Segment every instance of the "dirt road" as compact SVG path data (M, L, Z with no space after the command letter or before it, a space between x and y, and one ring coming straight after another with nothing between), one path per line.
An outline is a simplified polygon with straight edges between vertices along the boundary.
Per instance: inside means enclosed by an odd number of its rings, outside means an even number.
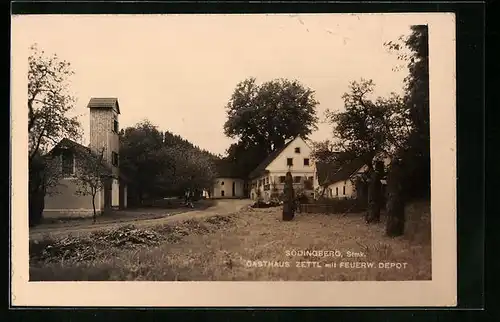
M57 235L58 237L70 234L76 236L76 235L85 234L97 230L114 228L131 224L137 227L143 227L180 221L196 218L204 218L219 215L227 215L236 212L252 203L252 201L247 199L242 200L238 199L231 200L217 200L217 204L205 210L197 210L173 214L170 216L159 218L131 221L115 222L107 223L87 224L75 226L59 227L50 227L49 225L33 229L30 232L30 239L38 239L43 238L44 235L49 234L53 236Z

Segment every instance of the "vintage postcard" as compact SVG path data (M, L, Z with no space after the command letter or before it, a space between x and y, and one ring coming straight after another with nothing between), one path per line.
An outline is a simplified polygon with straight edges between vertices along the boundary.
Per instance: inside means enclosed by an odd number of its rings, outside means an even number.
M457 290L456 221L455 86L455 16L450 13L395 14L59 15L12 16L12 88L11 105L12 147L11 278L12 305L28 306L367 306L455 306Z

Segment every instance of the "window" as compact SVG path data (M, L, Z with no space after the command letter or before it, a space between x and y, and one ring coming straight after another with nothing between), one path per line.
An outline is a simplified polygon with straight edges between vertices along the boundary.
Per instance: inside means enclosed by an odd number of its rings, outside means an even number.
M309 166L309 158L304 158L304 166Z
M296 147L295 149L295 153L300 154L300 147Z
M285 178L287 177L283 176L281 176L279 177L280 183L285 183Z
M287 158L287 166L293 166L293 158Z
M338 187L336 187L336 196L338 196L339 192L338 191Z
M345 186L343 186L343 195L345 195Z
M224 197L225 195L225 194L224 190L221 190L221 196Z
M120 132L119 131L119 127L118 122L115 118L113 125L113 131L116 133Z
M118 167L118 154L116 152L112 152L112 165L116 167L117 165Z
M294 183L300 183L301 181L301 177L299 176L295 176L294 179Z
M224 181L221 181L220 185L223 186L224 185Z
M313 177L304 177L304 188L307 190L312 190L314 189L313 182Z
M266 177L265 181L267 185L268 183L269 185L269 177Z
M66 177L71 176L74 174L74 156L71 150L64 150L61 155L62 159L62 175Z

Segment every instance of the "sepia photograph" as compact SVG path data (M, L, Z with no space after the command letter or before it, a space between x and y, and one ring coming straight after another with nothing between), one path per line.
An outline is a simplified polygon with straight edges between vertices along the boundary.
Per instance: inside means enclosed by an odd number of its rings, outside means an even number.
M12 48L20 53L12 58L20 86L13 104L13 181L23 170L25 181L13 186L12 203L21 203L11 217L13 236L25 244L12 244L18 281L38 287L58 281L77 286L110 282L175 282L177 289L186 285L185 298L194 291L195 282L325 282L323 289L375 282L377 290L402 295L404 282L438 283L442 278L446 287L428 284L442 303L456 304L455 186L454 61L454 49L454 16L449 14L368 14L186 15L77 15L13 16ZM365 304L378 302L374 293ZM430 300L423 295L416 302Z

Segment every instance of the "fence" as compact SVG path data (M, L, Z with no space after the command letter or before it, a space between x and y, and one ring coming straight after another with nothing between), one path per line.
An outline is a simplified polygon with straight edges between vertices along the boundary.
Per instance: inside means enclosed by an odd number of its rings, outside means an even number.
M366 210L366 203L360 201L355 199L339 199L337 200L334 199L330 200L324 200L313 202L315 203L300 204L300 213L326 213L330 214L337 213L352 213L361 212Z

